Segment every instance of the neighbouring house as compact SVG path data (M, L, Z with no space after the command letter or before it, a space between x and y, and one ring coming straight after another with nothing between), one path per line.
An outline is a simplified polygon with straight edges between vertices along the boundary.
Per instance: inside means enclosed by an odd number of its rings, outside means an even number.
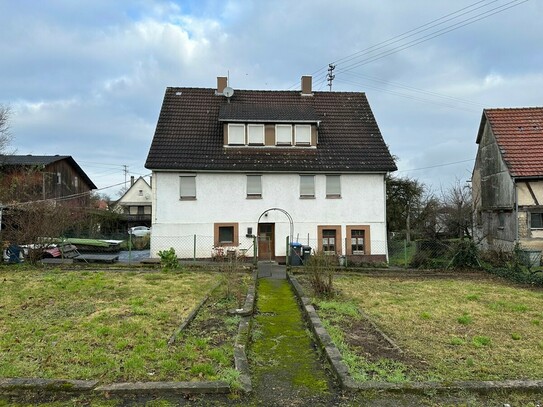
M132 175L130 183L130 186L126 191L115 203L114 211L121 215L121 220L125 225L125 230L131 227L140 225L145 226L151 226L152 216L152 191L151 186L141 175L136 181Z
M257 236L256 251L259 259L273 259L283 263L287 254L287 240L308 244L315 250L346 256L359 261L387 261L385 174L396 170L396 165L384 141L365 94L360 92L320 92L312 90L312 77L302 76L301 90L285 91L235 90L227 86L227 79L219 76L216 88L167 87L155 133L145 166L153 172L153 212L151 256L157 256L158 251L173 247L179 257L209 257L217 247L231 250L244 249L250 256L254 252L253 237Z
M89 205L90 199L90 192L97 187L72 157L56 155L49 156L25 155L0 155L0 186L3 192L0 198L5 205L11 202L27 202L43 200L55 200L76 206L85 207Z
M474 212L474 233L476 241L480 241L484 249L511 250L517 242L523 247L530 248L543 249L543 107L522 108L484 109L477 137L478 150L472 177Z

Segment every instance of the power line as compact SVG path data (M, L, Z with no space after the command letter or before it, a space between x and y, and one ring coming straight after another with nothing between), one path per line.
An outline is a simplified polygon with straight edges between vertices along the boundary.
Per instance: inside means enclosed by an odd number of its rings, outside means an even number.
M453 162L441 164L436 165L432 166L418 168L412 169L395 171L398 173L402 172L406 172L422 170L436 168L452 165L468 162L475 161L475 158L471 159L470 159Z

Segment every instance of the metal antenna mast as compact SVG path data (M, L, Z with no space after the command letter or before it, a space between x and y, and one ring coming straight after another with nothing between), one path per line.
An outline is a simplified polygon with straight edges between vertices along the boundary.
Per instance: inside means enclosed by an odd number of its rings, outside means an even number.
M329 89L331 92L332 88L332 83L335 77L335 75L333 75L333 72L337 65L329 64L327 78Z

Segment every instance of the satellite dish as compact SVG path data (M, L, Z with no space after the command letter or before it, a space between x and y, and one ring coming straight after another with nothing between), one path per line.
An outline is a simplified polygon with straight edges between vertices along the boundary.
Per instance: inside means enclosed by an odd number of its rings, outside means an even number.
M234 89L230 87L225 87L223 91L223 95L228 98L232 97L234 93Z

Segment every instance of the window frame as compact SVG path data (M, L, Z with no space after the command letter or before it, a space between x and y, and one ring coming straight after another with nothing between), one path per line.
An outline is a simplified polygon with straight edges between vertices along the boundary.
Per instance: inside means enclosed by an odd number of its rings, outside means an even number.
M235 247L239 246L239 223L214 223L214 246L219 247ZM223 228L232 228L233 234L233 241L229 242L223 241L220 240L220 230Z
M326 198L330 199L334 199L341 198L341 175L337 174L328 174L330 175L326 175ZM329 181L336 178L337 178L338 182L338 186L337 184L338 190L336 191L330 191L331 187Z
M342 253L342 240L341 225L320 225L317 227L318 247L318 251L326 254L330 254L341 255ZM324 230L335 230L335 251L333 252L324 250Z
M246 131L247 143L249 145L264 145L265 143L265 128L264 124L256 124L250 123L252 124L247 124L247 133ZM254 132L256 128L261 130L259 135L258 135L260 140L255 142L256 141L251 141L251 130L252 128Z
M311 145L312 131L312 126L310 125L302 125L296 124L298 125L295 125L294 133L295 145L309 146ZM309 129L309 133L308 137L309 137L308 141L300 141L299 138L300 137L298 133L301 132L302 129L306 129L307 128Z
M249 199L257 199L262 198L262 175L258 174L247 174L246 177L246 197ZM250 183L249 181L251 177L255 178L258 177L258 186L259 191L257 192L251 192L250 189Z
M245 124L237 123L228 123L228 145L246 145L247 133ZM243 130L243 141L241 142L236 141L232 140L232 129L234 128L238 128Z
M346 245L346 249L347 255L371 255L371 231L369 225L346 225L346 234L347 238ZM357 253L353 253L352 246L352 240L353 236L352 232L359 230L364 231L364 254Z
M543 212L530 212L530 230L543 230ZM534 216L535 214L537 219L538 217L540 221L540 226L535 226L534 228L533 223Z
M179 176L179 199L182 200L196 200L197 195L196 180L196 174L184 174ZM193 185L194 194L192 195L183 195L183 190L182 192L183 187L182 184L184 179L189 180L187 179L192 179Z
M303 199L314 199L315 197L315 175L313 174L300 174L299 177L299 188L300 198ZM304 192L302 179L308 179L311 178L312 180L312 194L302 193Z
M275 127L275 144L278 146L292 146L293 140L293 126L290 124L276 124ZM288 142L278 140L278 133L279 135L278 129L281 128L286 128L288 127L290 135L289 140Z

